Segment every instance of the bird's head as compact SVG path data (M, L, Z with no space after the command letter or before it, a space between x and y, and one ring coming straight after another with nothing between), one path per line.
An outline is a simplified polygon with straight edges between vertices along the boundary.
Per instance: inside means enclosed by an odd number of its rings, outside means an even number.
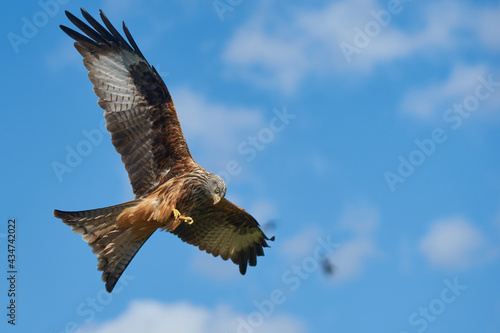
M226 184L223 179L219 176L212 173L208 179L207 185L208 193L209 197L213 200L214 205L218 203L225 196L226 192Z

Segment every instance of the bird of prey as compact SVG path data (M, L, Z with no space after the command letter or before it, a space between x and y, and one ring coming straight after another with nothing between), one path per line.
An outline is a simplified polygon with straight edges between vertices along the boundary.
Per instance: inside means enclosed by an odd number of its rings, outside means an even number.
M195 162L187 146L170 93L155 68L148 63L123 22L123 29L128 43L100 10L100 15L104 26L81 8L82 13L88 24L66 11L66 16L82 33L61 25L61 29L77 42L73 44L81 55L101 107L116 151L120 154L135 195L135 200L105 208L82 211L66 211L54 210L54 215L83 237L98 257L98 270L103 271L102 278L106 285L106 291L111 292L121 275L140 248L157 229L166 230L178 236L181 240L224 260L230 259L239 266L240 273L245 274L248 265L256 266L257 256L264 256L263 247L268 247L267 240L272 240L265 235L254 218L243 209L225 199L226 185L222 178L207 171Z

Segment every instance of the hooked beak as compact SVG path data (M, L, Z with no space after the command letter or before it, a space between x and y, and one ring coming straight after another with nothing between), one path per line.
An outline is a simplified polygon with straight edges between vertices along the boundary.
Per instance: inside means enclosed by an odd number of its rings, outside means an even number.
M221 197L219 195L215 194L214 195L214 205L218 203L221 199Z

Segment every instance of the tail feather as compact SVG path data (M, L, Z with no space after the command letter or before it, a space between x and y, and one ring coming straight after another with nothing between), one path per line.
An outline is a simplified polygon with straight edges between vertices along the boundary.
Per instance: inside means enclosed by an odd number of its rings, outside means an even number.
M92 248L93 253L98 255L98 262L97 269L103 272L102 279L106 284L106 291L111 292L121 275L135 255L146 241L152 234L154 230L139 239L132 229L128 228L119 227L116 222L118 216L122 213L124 209L135 206L140 203L140 199L118 205L99 209L73 212L54 210L54 216L63 220L64 223L70 226L75 233L82 235L82 239L88 243Z

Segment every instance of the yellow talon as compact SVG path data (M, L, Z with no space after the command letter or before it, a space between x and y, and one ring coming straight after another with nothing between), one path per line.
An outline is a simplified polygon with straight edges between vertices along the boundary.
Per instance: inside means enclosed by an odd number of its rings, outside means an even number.
M181 216L181 214L178 210L174 208L173 210L174 218L177 219Z
M179 219L189 224L189 225L193 224L194 221L193 220L191 217L186 217L181 215L181 214L178 210L174 208L173 211L174 217L176 220Z

